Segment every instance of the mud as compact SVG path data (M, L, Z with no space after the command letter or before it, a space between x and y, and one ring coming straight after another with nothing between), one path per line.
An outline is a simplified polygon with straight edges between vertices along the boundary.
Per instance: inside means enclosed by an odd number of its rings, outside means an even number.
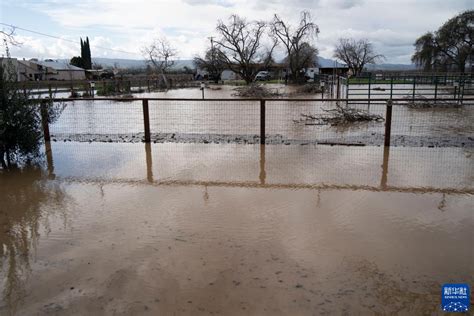
M125 144L56 142L48 145L44 167L0 173L0 224L2 296L0 302L0 314L35 315L157 315L247 315L384 314L440 314L440 289L444 282L474 282L473 155L472 150L460 148L394 148L388 151L378 147L270 146L227 144Z
M259 143L260 127L260 102L231 97L233 87L225 86L220 90L206 90L206 101L149 101L150 131L155 142L176 142ZM385 122L367 122L351 124L347 126L314 125L296 124L304 115L323 115L327 109L334 108L335 104L323 100L313 101L268 101L266 103L266 132L267 144L336 143L356 143L370 146L383 144L385 129ZM57 122L50 125L50 131L56 141L140 142L144 130L142 101L124 102L114 102L101 100L93 101L81 101L69 102ZM411 109L402 105L395 105L393 109L391 135L393 146L430 147L472 147L474 131L474 106L466 105L459 108ZM166 92L137 94L137 97L189 98L200 98L199 89L177 89ZM353 107L385 118L386 108L385 104L352 104ZM276 90L289 91L294 87L274 85ZM235 100L224 102L211 99L228 97ZM313 95L315 99L321 96Z
M260 144L260 135L252 135L204 134L192 133L153 133L149 136L152 143L207 143L224 144L228 143L245 144ZM291 139L278 134L276 135L266 135L265 144L270 145L280 144L289 145L314 145L323 144L336 145L379 146L384 145L385 134L372 133L368 135L338 137L320 137L316 140L298 139ZM391 146L424 147L459 147L474 148L474 138L469 136L442 137L430 136L413 136L395 135L391 137ZM92 134L52 134L52 142L60 141L65 142L104 142L135 143L144 142L144 133L137 133L135 134L120 134L116 135Z

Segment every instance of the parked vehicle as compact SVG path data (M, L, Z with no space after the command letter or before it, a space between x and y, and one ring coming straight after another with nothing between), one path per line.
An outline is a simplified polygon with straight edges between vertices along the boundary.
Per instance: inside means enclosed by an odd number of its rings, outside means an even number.
M270 73L267 71L259 71L256 76L255 79L255 81L266 81L270 79Z

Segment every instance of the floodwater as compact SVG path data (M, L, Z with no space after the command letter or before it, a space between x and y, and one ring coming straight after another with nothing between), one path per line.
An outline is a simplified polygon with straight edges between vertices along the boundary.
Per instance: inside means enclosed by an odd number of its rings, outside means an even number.
M441 284L453 282L474 284L474 199L474 151L461 148L405 148L302 146L263 146L228 144L181 144L49 143L43 167L0 173L0 195L1 289L0 314L41 315L295 315L341 314L352 315L398 314L402 315L441 314L440 306Z
M222 86L220 90L206 89L205 94L208 101L149 101L151 133L155 135L162 133L178 133L186 139L186 135L235 135L239 136L260 135L260 103L256 101L247 101L237 98L233 101L211 101L220 98L232 98L233 86ZM384 121L355 124L341 128L327 125L308 125L295 123L306 115L325 115L325 110L334 108L334 104L319 99L319 101L266 101L266 137L279 136L289 140L310 141L350 141L374 144L366 141L375 138L383 140L385 128ZM87 141L98 137L90 135L136 135L143 132L143 117L141 101L125 102L101 101L69 101L58 121L51 125L50 129L53 136L59 140L72 138L76 140ZM474 144L471 136L474 134L474 106L468 105L459 108L411 109L401 104L393 107L391 135L403 136L420 139L424 137L436 138L437 145L453 142L457 139L459 143ZM150 93L134 94L138 97L189 98L200 98L201 90L189 88ZM381 104L355 106L385 118L386 106ZM292 88L281 85L270 85L276 90L287 92ZM321 98L319 94L299 97Z

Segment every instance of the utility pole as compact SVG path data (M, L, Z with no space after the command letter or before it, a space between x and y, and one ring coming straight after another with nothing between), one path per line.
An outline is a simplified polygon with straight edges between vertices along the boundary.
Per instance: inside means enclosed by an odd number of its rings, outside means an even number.
M213 42L214 37L212 36L207 38L210 40L211 44L211 62L212 68L214 68L215 62L215 54ZM215 79L216 83L218 83L217 80L216 81Z

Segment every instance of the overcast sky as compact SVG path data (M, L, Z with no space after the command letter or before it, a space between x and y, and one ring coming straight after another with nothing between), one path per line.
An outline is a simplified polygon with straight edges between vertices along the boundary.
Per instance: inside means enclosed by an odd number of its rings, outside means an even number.
M1 0L1 22L59 37L65 40L49 38L17 29L17 39L23 45L11 48L12 57L39 58L69 58L80 54L79 37L89 36L91 44L92 57L99 57L141 59L140 48L155 37L165 35L178 50L180 59L190 59L196 55L202 53L209 44L208 36L216 36L215 28L217 19L225 19L234 12L251 20L270 20L275 13L291 23L296 24L301 10L310 10L315 22L319 25L320 33L314 44L318 47L321 57L332 58L334 44L339 37L367 38L373 42L378 52L384 54L388 63L409 63L415 39L426 31L436 29L449 18L466 9L473 9L474 1L468 0L267 0L178 0L160 1L138 0ZM98 47L107 47L117 51L105 50Z

